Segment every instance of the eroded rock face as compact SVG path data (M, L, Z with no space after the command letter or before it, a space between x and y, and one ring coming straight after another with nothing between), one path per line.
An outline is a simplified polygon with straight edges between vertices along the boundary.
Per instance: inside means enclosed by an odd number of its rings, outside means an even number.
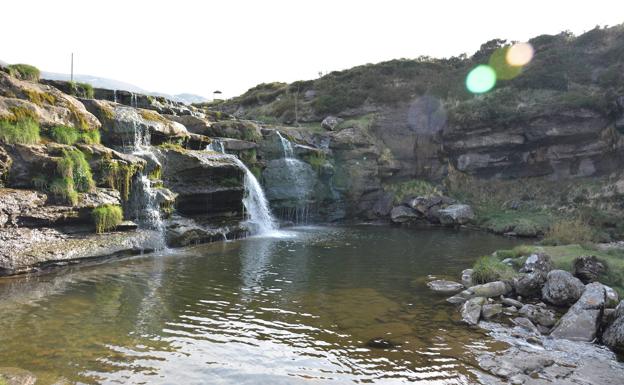
M50 127L62 125L91 130L99 129L101 125L97 118L86 110L84 105L75 98L62 92L52 86L17 79L1 71L0 72L0 106L0 118L17 118L15 111L19 110L21 115L31 116L37 120L42 127Z
M568 311L559 321L550 335L557 338L563 338L576 341L593 341L596 337L605 303L606 297L604 287L599 283L592 283L587 285L585 291L581 297Z
M585 285L577 278L573 277L570 273L562 270L553 270L548 273L546 282L542 289L542 299L547 302L557 306L568 306L576 302L581 296L585 289Z
M179 212L185 215L198 215L203 214L226 215L230 213L238 213L242 212L243 184L243 172L232 159L226 156L199 151L168 149L159 149L157 155L162 164L162 178L168 188L177 195L176 207Z

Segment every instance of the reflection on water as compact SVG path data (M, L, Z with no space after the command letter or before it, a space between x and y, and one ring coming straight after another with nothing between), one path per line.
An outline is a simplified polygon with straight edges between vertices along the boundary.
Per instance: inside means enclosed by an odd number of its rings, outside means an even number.
M477 384L472 362L477 353L502 347L496 341L456 323L456 312L441 297L429 292L425 285L427 274L447 274L454 277L481 254L512 245L513 241L483 233L443 230L424 230L376 227L302 228L291 230L295 236L279 238L253 238L174 251L167 255L145 256L93 266L77 267L48 276L0 280L0 366L14 366L36 372L42 384L51 384L63 377L73 383L132 384L200 384L401 383L422 381L429 384ZM387 350L365 348L367 340L379 337L392 341L398 347Z

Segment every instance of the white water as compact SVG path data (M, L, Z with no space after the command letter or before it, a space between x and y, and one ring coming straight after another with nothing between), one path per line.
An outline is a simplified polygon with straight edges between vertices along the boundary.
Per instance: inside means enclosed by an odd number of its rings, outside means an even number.
M288 220L292 220L297 224L304 224L308 223L310 212L310 207L307 201L307 197L310 191L308 191L306 187L299 184L299 185L293 187L297 194L299 202L297 207L288 208L282 211L282 212ZM288 139L284 138L280 132L276 131L280 141L284 155L284 159L287 171L290 175L292 180L297 180L297 176L302 172L302 168L306 166L304 162L296 158L292 144Z
M283 150L285 159L293 159L295 158L294 154L294 150L291 142L287 139L283 137L279 131L276 131L277 134L280 140Z
M226 154L222 143L216 139L205 149L212 151L220 152L233 161L244 171L244 188L245 190L243 200L246 222L252 235L274 235L278 234L278 226L271 212L268 201L260 184L254 175L240 159L233 155Z

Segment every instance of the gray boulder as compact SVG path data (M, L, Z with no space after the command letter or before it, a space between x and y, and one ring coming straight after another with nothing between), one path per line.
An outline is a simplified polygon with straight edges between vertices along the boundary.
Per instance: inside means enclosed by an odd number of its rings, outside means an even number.
M561 270L553 270L548 273L546 282L542 289L542 299L545 301L557 306L568 306L573 304L580 298L586 288L581 281L565 271Z
M529 256L526 260L523 266L520 270L521 273L529 273L539 271L548 273L553 267L551 257L543 253L534 253Z
M334 131L336 128L343 120L334 116L327 116L321 123L321 127L325 129L330 131Z
M416 220L420 217L417 212L413 209L409 207L403 206L396 206L391 210L390 215L392 222L397 223L404 223Z
M485 284L473 286L468 289L468 291L472 292L474 297L484 297L489 298L494 297L498 297L502 295L508 294L512 289L511 285L505 282L501 281L493 281Z
M614 312L611 316L612 321L605 329L602 335L602 342L609 347L615 351L624 352L624 300L622 300L616 308Z
M462 225L468 223L474 219L474 213L472 209L469 205L461 204L454 204L449 206L444 209L440 209L438 212L440 223L447 226L454 225Z
M502 313L503 309L502 305L500 304L486 304L482 306L481 313L481 317L484 319L490 319Z
M525 317L517 317L510 320L515 325L535 334L540 334L539 330L537 328L532 322L532 321Z
M463 285L467 287L470 287L474 285L474 283L472 277L473 273L473 269L466 269L462 271L461 280Z
M532 272L520 275L519 277L514 278L513 283L514 288L516 293L523 297L528 298L539 298L541 295L541 291L543 286L547 279L547 273L543 271L537 270Z
M619 301L619 296L617 292L609 286L603 285L604 288L606 293L606 301L605 308L614 308L618 305Z
M466 323L470 325L477 325L480 318L482 306L486 303L486 299L482 297L476 297L470 299L463 304L461 310L462 320Z
M461 284L456 282L444 280L433 280L435 281L428 282L427 285L430 289L437 292L448 293L452 293L457 292L463 289L465 287Z
M600 275L604 274L607 270L606 264L601 261L595 256L583 256L576 259L574 263L574 276L578 278L585 284L598 281Z
M520 315L525 317L532 321L535 325L536 324L548 327L555 325L556 321L556 317L554 312L545 308L536 305L526 304L520 308L519 313Z
M501 300L501 301L504 305L511 306L518 308L522 308L524 304L521 302L517 300L511 298L507 298L503 297Z
M461 304L465 302L469 299L472 298L473 294L470 290L464 290L459 293L453 296L448 298L446 301L453 304Z
M568 311L559 321L550 335L557 338L563 338L576 341L585 341L589 342L594 340L599 327L602 314L606 300L606 294L603 285L599 283L592 283L587 285L585 291L581 297Z

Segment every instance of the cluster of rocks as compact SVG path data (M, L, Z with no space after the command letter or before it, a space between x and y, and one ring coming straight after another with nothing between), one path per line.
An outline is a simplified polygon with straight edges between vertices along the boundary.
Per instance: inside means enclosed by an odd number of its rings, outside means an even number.
M472 209L469 205L459 203L454 199L444 196L418 196L405 199L398 205L392 208L390 214L391 222L399 224L420 223L442 224L440 225L451 226L464 225L470 223L474 218L474 213Z
M603 264L594 257L581 257L575 262L575 275L566 271L554 269L551 259L547 254L540 253L529 255L515 279L507 281L496 281L475 285L472 280L472 269L464 270L461 283L439 280L427 283L432 290L444 293L457 293L446 300L460 306L462 321L470 325L479 325L480 321L497 319L522 328L536 336L548 335L552 338L589 342L601 342L615 351L624 351L624 300L618 303L619 299L617 292L611 288L597 281L597 269L605 268Z

